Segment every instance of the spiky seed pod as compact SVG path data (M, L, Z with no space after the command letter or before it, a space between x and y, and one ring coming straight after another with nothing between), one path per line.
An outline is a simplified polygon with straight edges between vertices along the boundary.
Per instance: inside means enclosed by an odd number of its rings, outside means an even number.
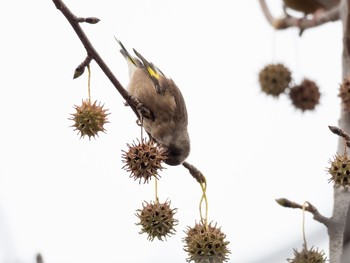
M294 258L292 259L287 259L288 262L295 263L325 263L327 259L323 250L319 251L317 250L319 249L313 249L313 247L310 249L308 249L304 246L303 250L299 252L295 249L294 250Z
M90 100L88 99L82 101L82 105L80 106L75 105L76 113L71 114L72 118L69 119L74 121L74 125L71 126L76 128L74 129L77 130L79 135L80 133L80 137L88 136L90 139L96 135L98 135L98 132L105 132L104 124L108 123L107 116L110 114L105 112L109 109L103 109L104 105L98 104L96 100L92 105Z
M291 88L289 95L292 101L292 104L297 108L303 111L309 110L313 110L319 103L320 98L321 94L320 95L319 89L316 83L315 82L308 79L304 79L300 85L297 85Z
M335 189L336 188L343 186L345 190L349 185L350 183L350 161L347 155L340 155L336 154L334 157L333 161L330 161L332 167L328 168L328 172L331 176L332 177L328 180L333 181Z
M341 99L344 111L350 111L350 78L348 77L349 78L345 78L342 83L339 90L339 95L338 95Z
M204 263L220 263L228 261L228 255L230 252L227 247L230 242L225 241L226 236L222 231L221 233L221 228L217 228L217 224L213 225L210 223L207 227L202 223L196 223L194 227L188 227L186 232L186 236L184 239L185 244L184 249L188 254L189 256L186 260L187 262Z
M142 204L143 208L138 210L137 211L136 215L141 221L135 224L142 227L140 234L146 233L148 235L147 240L153 241L156 237L161 241L168 236L175 234L176 230L173 228L178 224L178 220L174 218L174 214L176 213L177 209L170 209L170 201L166 200L163 204L156 201L148 203L146 201Z
M292 79L290 70L282 64L278 63L280 64L270 64L266 66L260 71L259 76L259 80L262 91L269 95L271 95L275 97L277 97L286 90L289 86Z
M145 184L147 182L154 176L157 180L159 177L158 170L163 170L162 163L166 158L166 156L159 146L152 141L147 141L143 140L140 142L139 140L137 143L127 144L128 148L128 151L123 151L122 157L125 164L122 168L129 172L130 172L130 177L135 180L139 179L139 184L143 178Z

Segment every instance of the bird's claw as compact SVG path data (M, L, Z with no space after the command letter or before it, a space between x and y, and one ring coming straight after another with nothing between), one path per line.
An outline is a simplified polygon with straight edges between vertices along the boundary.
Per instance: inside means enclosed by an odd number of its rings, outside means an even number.
M138 104L136 108L140 115L141 116L144 118L152 120L154 120L154 116L152 112L146 107L142 104L140 104L142 103Z

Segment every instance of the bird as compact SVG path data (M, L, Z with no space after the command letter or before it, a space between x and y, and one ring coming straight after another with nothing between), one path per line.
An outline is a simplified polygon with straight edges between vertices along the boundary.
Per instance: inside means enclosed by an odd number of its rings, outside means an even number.
M188 132L188 115L185 101L181 92L173 80L165 76L161 70L152 63L145 59L140 53L133 49L136 57L130 55L122 43L115 37L121 48L120 52L126 60L129 68L129 82L127 88L128 92L142 103L153 114L152 118L142 118L141 124L149 135L160 145L166 156L165 163L173 166L182 164L190 154L190 140Z
M291 9L304 13L305 15L312 14L316 13L316 11L321 10L329 10L338 5L340 1L341 0L283 0L284 6Z

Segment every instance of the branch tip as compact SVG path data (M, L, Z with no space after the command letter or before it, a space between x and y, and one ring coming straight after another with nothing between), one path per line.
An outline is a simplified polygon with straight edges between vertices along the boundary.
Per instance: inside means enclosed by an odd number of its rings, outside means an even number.
M344 138L347 143L347 146L350 140L350 136L343 130L335 126L328 126L331 132L343 138Z
M330 219L320 214L316 207L315 207L309 202L305 202L304 205L301 205L295 202L293 202L285 198L280 198L275 201L280 205L287 208L291 208L306 209L304 210L312 214L314 219L315 220L323 224L324 224L327 228L330 223Z
M280 205L284 207L291 208L298 208L295 206L296 204L285 198L278 198L280 199L275 199L276 202Z
M75 70L73 75L73 79L75 79L83 75L83 74L85 70L85 66L79 65Z
M92 24L96 24L101 21L100 20L100 19L95 17L90 17L86 18L85 22L88 23Z
M340 129L339 128L335 126L331 126L329 125L328 127L332 133L336 134L336 135L340 136L341 132L340 134Z
M82 63L76 68L74 72L73 79L75 79L79 77L84 73L85 69L85 67L87 67L90 63L92 59L92 57L88 55Z
M206 182L205 176L194 166L185 161L181 164L187 169L188 169L189 173L195 178L197 182L201 184Z
M79 17L78 19L77 17L77 22L82 23L83 23L96 24L100 21L100 19L95 17L89 17L85 18Z

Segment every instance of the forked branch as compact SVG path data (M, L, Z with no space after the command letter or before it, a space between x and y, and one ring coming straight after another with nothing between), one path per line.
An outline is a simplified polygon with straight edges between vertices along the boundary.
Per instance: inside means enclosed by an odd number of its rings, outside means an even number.
M305 17L303 18L298 18L290 16L289 15L281 18L275 18L270 11L267 5L265 0L259 0L260 5L265 16L267 20L271 25L274 28L279 30L294 27L300 28L301 31L304 31L306 29L316 27L326 23L336 21L340 19L339 8L338 6L325 12L318 16L314 16L311 20Z
M331 221L330 218L328 218L320 214L318 210L312 204L308 202L306 202L305 211L307 211L313 214L313 218L317 221L323 224L327 227L328 227ZM279 198L281 199L276 199L276 202L280 205L287 208L294 208L303 209L303 205L293 202L285 198Z

